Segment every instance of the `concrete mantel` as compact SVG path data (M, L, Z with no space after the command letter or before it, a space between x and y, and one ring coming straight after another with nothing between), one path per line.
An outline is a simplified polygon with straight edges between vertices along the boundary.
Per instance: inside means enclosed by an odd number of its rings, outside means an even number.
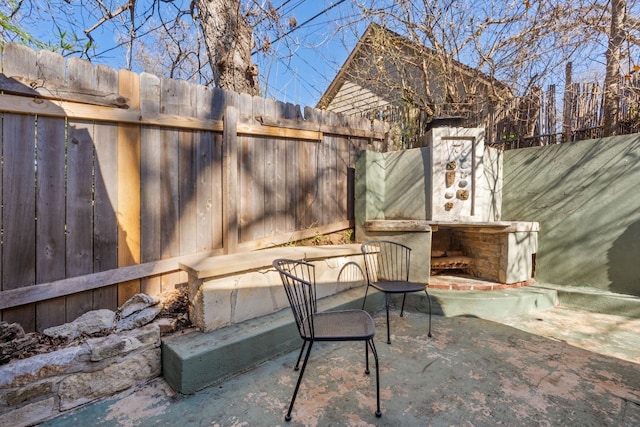
M462 230L467 229L482 233L504 233L527 232L540 232L540 227L538 222L510 221L476 222L465 222L435 221L427 221L433 231L438 231L438 229L457 229Z
M433 221L421 220L399 219L377 219L364 221L364 230L372 232L391 232L395 231L410 232L434 232L440 229L458 229L462 230L466 229L473 230L474 232L497 233L532 232L537 232L541 230L538 222L511 221L477 222L449 221Z
M371 220L365 221L364 226L365 230L373 232L392 232L396 231L409 232L428 232L432 231L429 221L415 220L391 219L383 219L381 220Z

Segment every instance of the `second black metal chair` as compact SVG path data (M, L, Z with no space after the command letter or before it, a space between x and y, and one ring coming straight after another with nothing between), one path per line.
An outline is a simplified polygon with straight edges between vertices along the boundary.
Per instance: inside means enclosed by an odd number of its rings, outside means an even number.
M356 309L335 311L317 312L315 269L313 264L298 260L278 259L272 263L280 274L298 330L303 342L295 367L298 371L302 356L306 348L305 356L290 404L284 420L291 421L291 413L314 342L319 341L365 341L366 365L365 373L369 375L369 348L373 354L375 362L376 378L376 417L381 417L379 390L380 392L378 357L374 343L375 325L374 321L367 311Z
M387 321L387 344L391 343L390 333L389 310L391 294L403 294L400 316L403 317L406 294L415 292L424 291L428 299L429 313L429 323L428 336L431 337L431 301L426 284L409 281L411 247L395 242L386 240L372 240L362 244L361 249L365 262L367 285L363 302L363 309L370 286L384 293Z

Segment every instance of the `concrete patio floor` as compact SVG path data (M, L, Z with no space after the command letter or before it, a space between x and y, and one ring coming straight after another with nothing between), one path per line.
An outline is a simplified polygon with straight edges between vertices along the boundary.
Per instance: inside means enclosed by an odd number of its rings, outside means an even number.
M364 375L364 347L355 343L321 343L315 344L289 424L283 420L297 377L293 368L298 351L286 354L232 379L190 395L178 395L160 378L129 392L95 403L43 424L53 426L348 426L634 426L640 425L640 319L586 312L559 307L549 310L504 318L499 323L478 318L433 316L434 338L426 337L427 314L410 312L400 319L398 311L392 312L392 345L385 343L386 326L383 312L376 314L376 345L379 352L382 418L375 418L375 375Z

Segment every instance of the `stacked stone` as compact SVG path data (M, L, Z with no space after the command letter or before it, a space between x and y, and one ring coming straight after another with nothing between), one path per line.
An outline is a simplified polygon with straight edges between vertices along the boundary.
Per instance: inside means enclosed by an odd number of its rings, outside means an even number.
M41 354L25 359L15 360L0 366L0 425L23 426L34 425L97 399L114 394L161 375L161 351L160 346L161 322L153 322L161 310L160 300L143 294L138 294L125 303L116 313L110 310L97 310L86 313L71 323L46 329L44 334L55 339L65 339L71 343L78 337L89 337L74 345L45 354ZM2 328L4 337L14 336L13 342L18 342L26 336L19 326ZM98 337L91 336L106 334Z
M38 341L37 337L32 334L26 335L20 324L14 323L9 324L9 323L2 321L0 324L0 366L7 363L18 354L30 351L34 347L37 345Z

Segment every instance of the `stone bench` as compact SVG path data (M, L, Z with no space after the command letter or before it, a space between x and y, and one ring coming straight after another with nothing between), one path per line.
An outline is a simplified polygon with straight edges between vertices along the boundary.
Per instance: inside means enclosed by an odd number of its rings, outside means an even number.
M188 273L189 279L191 320L200 330L165 338L162 343L162 356L163 376L175 391L187 394L219 382L282 354L298 348L301 343L279 275L272 265L273 260L280 258L303 259L315 265L319 311L362 307L365 282L363 260L359 243L346 245L281 247L252 252L213 257L181 264L181 268ZM367 298L367 309L374 311L383 305L383 295L375 293Z
M358 243L326 246L296 246L271 248L258 251L206 258L180 264L181 269L188 273L190 304L190 319L201 331L207 332L277 312L288 307L288 301L278 273L271 264L277 258L302 259L313 263L316 267L317 295L321 298L355 287L365 284L363 258Z

